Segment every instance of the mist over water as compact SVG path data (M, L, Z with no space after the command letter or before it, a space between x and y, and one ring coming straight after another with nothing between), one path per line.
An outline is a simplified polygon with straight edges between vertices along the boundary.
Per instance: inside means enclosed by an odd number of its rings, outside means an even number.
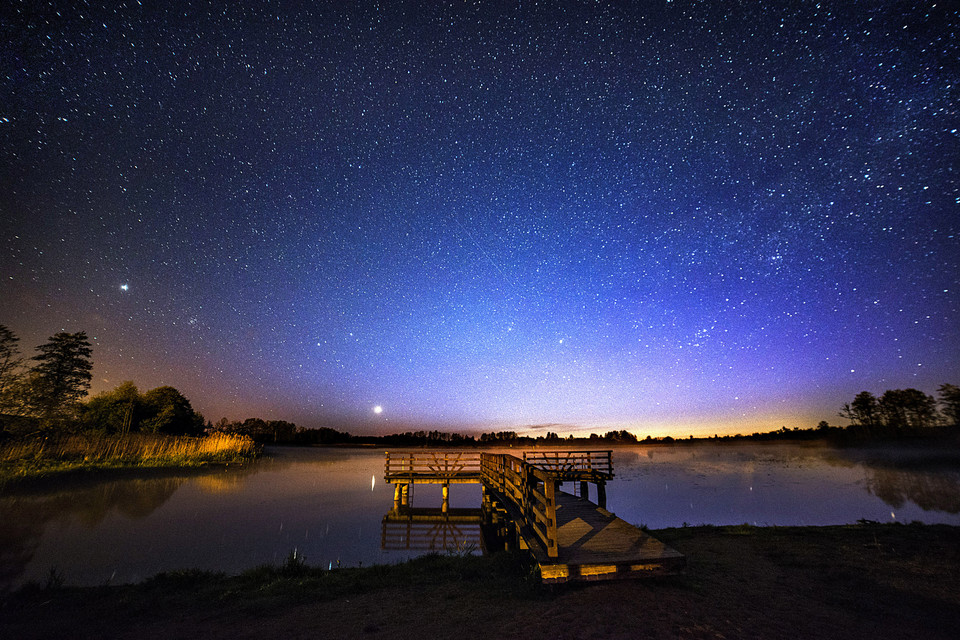
M329 567L398 562L424 551L381 549L382 518L393 506L393 486L383 483L383 450L274 448L263 461L243 469L219 469L198 473L149 473L70 481L0 491L0 588L11 588L32 580L43 583L53 569L69 584L90 585L139 581L162 571L195 568L235 573L264 563L279 564L295 549L311 565ZM657 528L702 524L821 525L853 523L859 520L960 524L960 452L904 447L838 449L810 444L707 444L703 445L639 446L616 449L613 457L615 478L607 487L608 508L629 523ZM453 485L450 491L450 508L478 508L482 497L479 485ZM440 486L414 485L410 504L416 507L440 507Z

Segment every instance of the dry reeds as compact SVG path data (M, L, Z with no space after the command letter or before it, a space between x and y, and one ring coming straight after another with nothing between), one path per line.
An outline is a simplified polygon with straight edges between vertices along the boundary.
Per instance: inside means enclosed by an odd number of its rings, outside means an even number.
M117 436L87 434L19 440L0 445L0 468L9 476L22 476L78 468L197 466L209 463L239 462L251 459L257 454L257 446L249 436L216 433L203 437L171 436L148 434L132 434Z

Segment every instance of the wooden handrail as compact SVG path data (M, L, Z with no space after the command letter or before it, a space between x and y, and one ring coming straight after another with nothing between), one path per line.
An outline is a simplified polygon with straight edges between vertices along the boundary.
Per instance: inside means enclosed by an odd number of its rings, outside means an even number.
M429 475L433 477L456 477L462 475L469 475L480 476L480 452L456 452L435 451L431 452L385 452L385 477L389 478L406 477L414 477L418 475Z
M483 481L514 504L522 513L527 523L543 544L549 557L558 557L558 545L556 515L556 479L550 474L512 455L483 453L481 459Z
M563 475L576 475L580 477L588 475L603 479L611 479L613 475L612 450L582 450L580 451L545 451L525 452L523 456L525 461L540 469Z

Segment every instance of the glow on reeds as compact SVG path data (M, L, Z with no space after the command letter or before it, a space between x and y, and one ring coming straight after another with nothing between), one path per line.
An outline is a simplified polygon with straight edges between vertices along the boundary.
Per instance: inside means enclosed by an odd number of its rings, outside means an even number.
M214 434L204 437L171 436L144 434L132 434L124 436L80 435L42 438L10 442L0 447L0 464L7 466L18 466L23 468L57 466L63 463L71 467L136 466L191 466L204 463L241 461L256 456L257 446L250 437L227 434Z

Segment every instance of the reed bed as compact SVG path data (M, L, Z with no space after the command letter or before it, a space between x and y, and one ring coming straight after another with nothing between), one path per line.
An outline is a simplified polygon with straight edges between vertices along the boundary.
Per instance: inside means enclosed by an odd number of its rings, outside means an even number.
M256 457L259 448L249 436L216 433L203 437L171 436L148 434L132 434L117 436L87 434L19 440L0 445L0 478L10 479L54 473L76 469L130 467L191 467L214 463L244 462Z

